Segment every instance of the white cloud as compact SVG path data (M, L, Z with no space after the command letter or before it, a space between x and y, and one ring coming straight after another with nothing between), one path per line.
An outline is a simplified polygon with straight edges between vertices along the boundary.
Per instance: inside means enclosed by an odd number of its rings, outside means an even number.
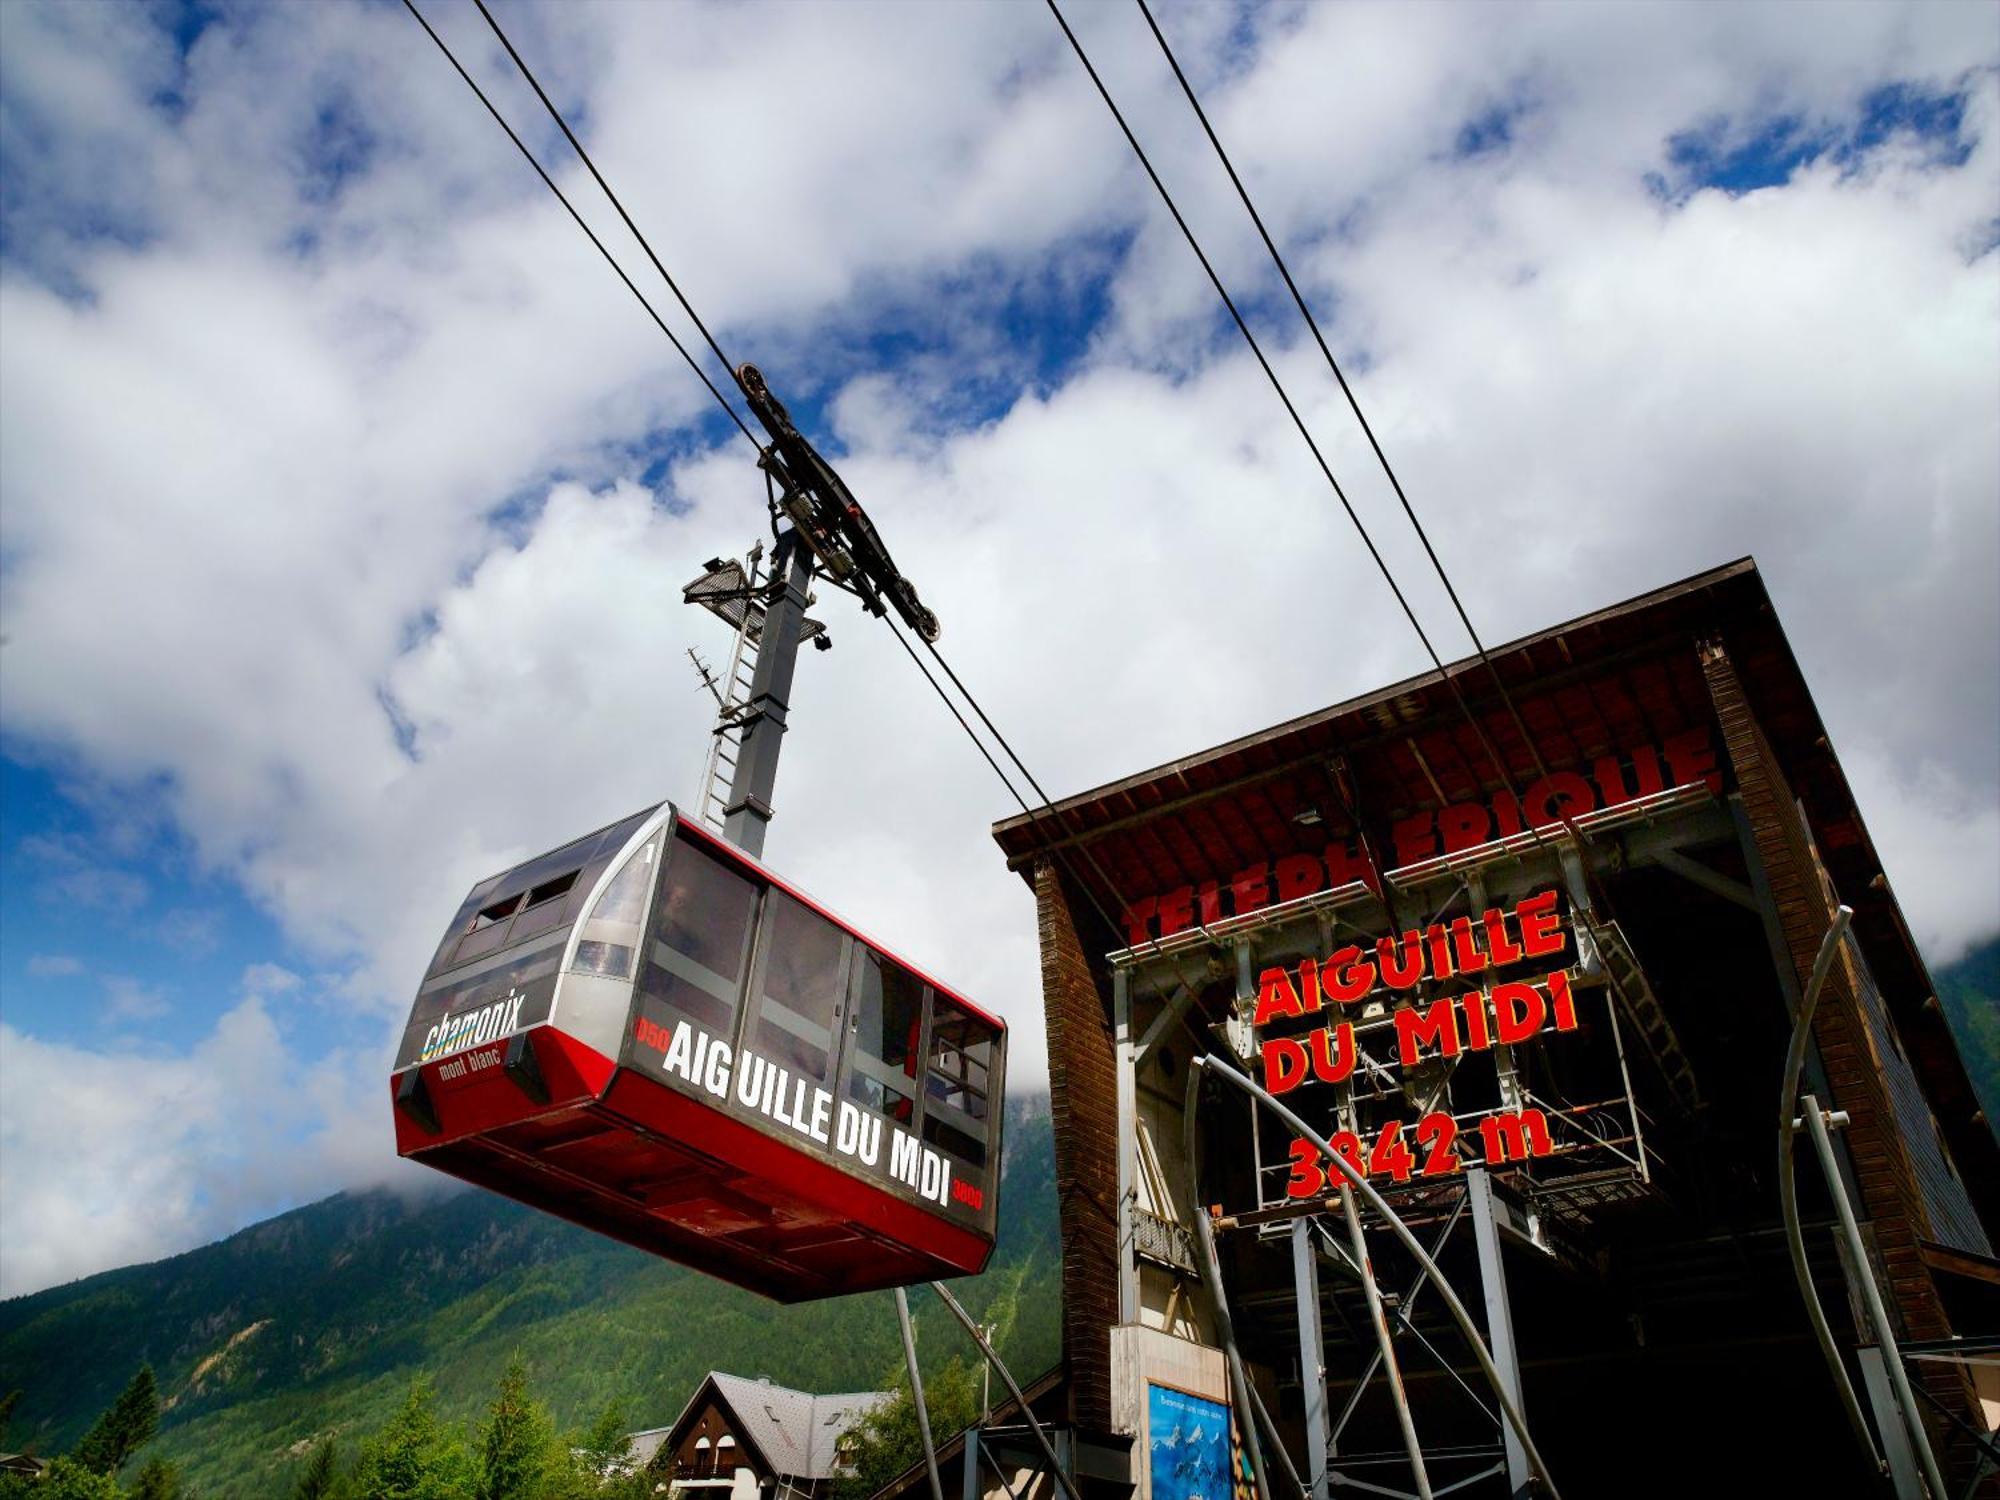
M257 963L246 967L241 977L241 987L245 994L266 998L291 993L299 988L301 981L300 976L283 966L271 963Z
M103 911L129 913L144 905L151 895L148 881L131 871L103 863L94 856L89 841L79 835L32 835L22 838L16 847L40 869L35 888L39 899Z
M337 1052L305 1064L286 1050L262 1001L251 996L223 1014L212 1032L183 1056L116 1053L40 1040L0 1023L0 1086L8 1102L0 1117L0 1200L0 1296L11 1296L112 1267L189 1248L294 1200L302 1181L355 1182L381 1179L393 1163L386 1112L373 1089L361 1098L351 1057Z
M9 191L11 267L0 275L7 734L72 758L100 810L143 782L203 869L235 880L282 923L315 979L254 965L217 1032L183 1056L101 1057L6 1033L13 1077L73 1063L89 1085L90 1162L155 1121L164 1150L134 1169L170 1209L149 1227L7 1187L9 1288L184 1244L283 1197L373 1175L389 1162L378 1069L440 925L473 879L664 795L691 797L709 722L684 646L721 647L678 585L762 531L762 485L739 448L688 433L706 398L399 11L345 6L230 17L179 61L136 11L10 7L0 151L41 151ZM1993 39L1978 7L1823 7L1809 29L1786 7L1341 7L1255 10L1173 9L1164 16L1490 642L1755 550L1916 931L1939 959L1999 921L2000 521L2000 287L1991 253L1997 119ZM1052 792L1074 790L1381 684L1423 661L1253 364L1217 334L1212 296L1052 27L1036 7L846 7L521 9L507 23L586 122L597 157L731 348L762 363L788 400L827 396L846 475L945 624L945 650ZM881 629L823 589L837 650L802 662L770 850L773 862L1015 1023L1017 1080L1043 1077L1031 903L985 831L1013 806ZM1871 92L1892 81L1966 93L1965 164L1897 140L1746 196L1686 190L1669 141L1693 131L1723 150L1789 118L1802 134L1849 133ZM1075 19L1227 277L1270 294L1257 246L1135 15L1081 6ZM1446 650L1460 643L1315 353L1280 334L1273 355ZM301 1077L274 1024L314 1000L323 968L382 1032L383 1052L315 1063L280 1101L263 1080ZM1075 367L1037 371L1017 331L1055 298L1099 295L1112 312ZM147 880L76 840L31 849L71 899L137 907ZM468 11L432 9L539 149L551 142ZM244 1158L198 1078L317 1145ZM1509 140L1470 160L1452 152L1462 126L1502 110ZM6 1141L39 1139L32 1082L0 1107ZM869 341L890 321L921 353ZM968 418L961 391L1005 394Z
M176 908L163 915L155 930L160 939L179 952L197 956L214 952L221 940L222 918L220 911L198 908Z
M106 998L105 1013L110 1019L120 1021L139 1021L157 1019L168 1014L172 1007L165 990L127 975L110 975L104 977L103 986Z
M34 954L28 959L27 970L30 975L37 977L71 977L83 974L85 970L83 963L73 956L61 954Z

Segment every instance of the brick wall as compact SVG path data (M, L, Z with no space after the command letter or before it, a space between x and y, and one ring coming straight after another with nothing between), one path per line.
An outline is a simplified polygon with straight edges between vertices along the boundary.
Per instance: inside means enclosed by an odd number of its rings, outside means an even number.
M1885 1060L1861 1003L1867 977L1845 956L1830 967L1814 1019L1814 1036L1833 1098L1822 1103L1847 1111L1851 1121L1843 1133L1861 1195L1855 1211L1872 1235L1891 1315L1900 1319L1899 1338L1932 1339L1949 1336L1951 1329L1917 1242L1933 1235L1919 1175L1902 1136L1885 1076ZM1789 784L1753 712L1727 653L1718 642L1702 646L1703 664L1746 814L1801 994L1837 905ZM1966 1398L1961 1379L1945 1366L1924 1366L1923 1383L1940 1399L1961 1406ZM1944 1431L1932 1423L1934 1447Z
M1106 1004L1094 981L1074 917L1072 895L1053 860L1043 859L1034 866L1050 1076L1063 1273L1063 1357L1072 1422L1104 1432L1111 1427L1109 1331L1118 1318L1116 1192L1117 1123L1114 1043Z

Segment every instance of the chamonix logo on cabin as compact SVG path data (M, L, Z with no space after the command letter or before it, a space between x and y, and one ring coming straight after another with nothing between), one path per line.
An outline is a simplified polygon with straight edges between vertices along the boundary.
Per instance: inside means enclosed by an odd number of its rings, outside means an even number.
M510 986L508 994L497 1001L455 1017L448 1013L427 1032L419 1057L419 1062L429 1062L461 1050L491 1041L516 1029L525 997L516 987Z

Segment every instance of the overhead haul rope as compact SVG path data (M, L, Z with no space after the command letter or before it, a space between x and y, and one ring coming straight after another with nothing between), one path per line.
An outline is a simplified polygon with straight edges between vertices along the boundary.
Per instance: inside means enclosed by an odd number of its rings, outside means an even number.
M485 0L473 0L478 10L583 163L712 350L733 378L736 367L726 356L715 338L653 249L562 114L486 6Z
M1050 11L1255 358L1427 654L1439 676L1494 767L1501 786L1521 814L1521 822L1539 847L1547 845L1538 827L1512 790L1512 776L1495 744L1471 708L1334 473L1298 409L1247 322L1055 0L1045 0ZM1526 747L1544 776L1548 773L1537 748L1522 726ZM1566 817L1561 820L1574 836L1576 828ZM1482 645L1480 655L1492 667Z
M653 321L671 342L711 395L729 416L734 424L762 454L764 448L698 363L635 286L615 259L458 60L449 47L415 7L413 0L404 0L406 7L624 284L632 291ZM1043 802L1041 809L1030 805L1003 770L944 690L929 672L887 616L883 616L905 651L1017 803L1033 824L1052 813L1065 834L1074 837L1062 810L1058 809L1044 788L1033 776L1017 752L932 642L926 642L926 648L1001 748ZM695 323L710 348L733 374L734 368L714 336L653 250L525 61L481 0L473 1L514 62L615 208L684 309ZM1410 608L1392 574L1334 480L1331 473L1246 325L1232 303L1176 209L1173 210L1184 231L1312 449L1330 483L1331 483L1398 602L1401 604L1435 664L1443 674L1440 659ZM932 1283L934 1290L981 1347L982 1352L1001 1374L1004 1381L1014 1390L1018 1404L1050 1458L1054 1474L1063 1487L1073 1498L1076 1491L1059 1464L1055 1462L1054 1454L1001 1359L988 1342L978 1332L974 1324L942 1285ZM1112 881L1088 846L1080 843L1076 846L1104 887L1114 898L1122 903L1123 898L1115 881ZM1114 933L1118 931L1118 924L1090 882L1078 882L1106 925ZM1496 752L1477 722L1473 719L1462 696L1447 675L1444 679L1482 741L1487 745L1505 779L1504 765L1500 765ZM1157 186L1159 182L1127 126L1125 132ZM1097 82L1095 72L1071 33L1072 45L1075 46L1087 69ZM1061 864L1070 865L1064 851L1058 848L1050 851ZM1111 105L1114 115L1118 115L1115 104L1112 105L1108 94L1104 95L1107 105ZM1067 24L1063 23L1064 33L1069 34ZM1180 976L1184 984L1187 980L1184 974ZM1056 19L1062 21L1059 10ZM1098 83L1101 94L1104 86ZM1049 1L1054 11L1054 0ZM1118 118L1123 127L1122 115ZM1157 949L1158 939L1153 940ZM1166 190L1161 186L1163 197Z
M735 426L761 455L764 447L714 382L702 369L691 353L665 322L542 165L417 7L413 0L403 0L407 9L549 190L554 195L600 255L639 302L651 321L658 327ZM1020 772L1041 800L1040 808L1031 804L1017 788L935 678L926 669L923 675L1014 800L1033 825L1048 815L1053 815L1067 838L1076 839L1076 831L995 724L990 716L934 644L925 641L925 647L1000 747L1005 756ZM705 321L701 319L679 284L671 275L570 126L510 39L481 0L473 0L481 14L561 131L614 206L676 298L700 331L704 340L722 363L733 372L734 367ZM1086 845L1078 843L1077 847L1098 882L1121 907L1128 904L1116 881L1112 879ZM1078 884L1108 929L1114 933L1119 930L1119 923L1092 882L1079 880ZM1386 565L1368 541L1371 553L1408 615L1409 608ZM922 663L885 615L885 621L905 651L922 671ZM1418 625L1418 632L1434 662L1441 666L1439 657ZM1051 851L1062 864L1069 866L1070 862L1059 849ZM1476 733L1485 738L1476 721L1471 721ZM1447 680L1447 684L1458 698L1456 686ZM1369 541L1364 529L1363 540ZM1417 623L1411 614L1413 627ZM1460 707L1465 707L1461 696Z
M936 645L926 640L924 647L1042 803L1038 808L1024 796L944 689L885 614L885 623L1032 825L1053 814L1064 836L1074 837L1076 831ZM558 107L483 1L473 2L520 73L622 219L718 360L733 374L735 365L645 236ZM723 410L761 454L765 449L717 386L644 297L553 180L411 1L403 2L539 176L658 325ZM1118 886L1087 846L1078 849L1100 886L1121 908L1128 903ZM1120 924L1093 883L1079 878L1077 883L1109 930L1116 933ZM1059 850L1055 856L1074 876L1080 874Z
M747 440L762 453L762 445L686 348L512 127L417 7L413 0L403 0L405 7L544 183L607 263Z
M1245 318L1055 0L1046 0L1048 8L1263 372L1465 720L1477 738L1536 845L1547 847L1539 826L1513 791L1512 776L1499 750L1450 673ZM1549 775L1544 760L1369 425L1256 210L1151 15L1139 4L1274 259L1367 436L1541 776ZM1214 1069L1274 1110L1335 1163L1423 1266L1436 1270L1412 1235L1363 1177L1355 1175L1304 1121L1231 1066L1221 1065ZM1553 1496L1555 1487L1515 1404L1509 1399L1480 1337L1440 1273L1437 1282L1523 1446ZM1190 1072L1187 1118L1191 1136L1196 1079L1210 1059L1197 1057ZM1559 821L1581 843L1580 831L1567 815ZM1207 1230L1197 1211L1197 1231ZM1254 1420L1245 1425L1254 1434Z
M616 273L761 456L765 448L650 304L411 0L403 0L406 7ZM884 623L1033 824L1045 813L1053 813L1066 835L1072 830L993 721L932 642L925 641L926 649L1043 801L1039 810L1027 802L945 691L885 613ZM539 81L481 0L473 0L490 28L620 215L719 360L734 374L735 367L654 251ZM1080 1500L1077 1491L1004 1361L948 1289L934 1280L929 1286L966 1330L1012 1394L1068 1500ZM898 1301L915 1401L922 1402L912 1343L908 1341L906 1300L899 1291ZM1077 882L1112 932L1118 932L1118 924L1089 882ZM1079 849L1114 899L1123 904L1124 897L1087 847ZM925 1434L926 1463L934 1490L938 1483L934 1448ZM1067 867L1070 863L1060 849L1052 852ZM927 1417L919 1404L919 1418L927 1427Z
M1146 1L1135 0L1277 269L1361 429L1477 653L1530 752L1541 775L1548 776L1548 769L1444 566L1347 379L1333 355L1317 321Z
M1525 831L1538 849L1550 848L1541 825L1514 791L1512 774L1496 745L1445 665L1245 318L1055 0L1045 0L1050 11L1272 387L1411 626L1460 713L1480 743ZM1295 281L1178 62L1144 0L1136 1L1348 402L1463 625L1539 776L1546 779L1550 771L1506 684L1472 621ZM1587 835L1566 810L1555 820L1580 849L1587 844ZM1359 814L1341 787L1335 787L1349 819L1359 831Z

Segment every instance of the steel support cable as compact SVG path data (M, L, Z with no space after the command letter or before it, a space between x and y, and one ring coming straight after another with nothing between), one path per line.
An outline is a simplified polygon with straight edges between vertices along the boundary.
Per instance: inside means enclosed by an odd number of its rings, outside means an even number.
M406 8L562 206L744 436L762 454L764 447L637 286L464 66L411 0L403 0ZM634 234L661 275L724 365L728 359L629 216L504 32L479 0L475 1L490 26ZM950 698L885 616L897 639L1024 812L1032 818L1040 816L1019 792ZM1028 772L984 711L935 648L926 642L934 657L1025 776ZM1116 900L1124 898L1100 868L1096 871ZM1109 926L1117 926L1093 892L1093 901ZM1044 798L1044 811L1053 811L1053 805L1037 785L1036 789Z
M764 449L736 411L658 313L545 169L443 40L418 9L413 0L403 0L406 8L434 43L525 159L627 288L685 361L736 426L761 454ZM672 278L653 254L650 246L625 214L622 205L575 138L534 77L485 7L480 3L479 8L517 65L576 148L578 153L641 243L653 263L716 353L727 365L727 359ZM941 686L923 665L891 622L887 622L906 652L947 707L1020 806L1033 817L1033 811L992 756ZM954 682L984 722L991 728L991 721L955 676L951 674ZM950 668L939 655L939 663L950 675ZM1007 753L1019 765L1019 760L1009 747Z
M560 111L488 9L485 0L474 0L474 4L534 92L692 321L733 380L736 369L653 249Z
M1360 427L1478 655L1543 776L1549 773L1509 692L1478 633L1343 371L1332 353L1318 323L1162 31L1145 0L1135 0L1256 229Z
M1054 817L1063 835L1073 841L1073 846L1087 863L1099 882L1121 906L1129 904L1120 889L1027 766L933 643L926 641L925 647L1013 764L1018 768L1030 787L1042 800L1041 809L1031 809L1022 801L1023 810L1033 822L1046 813ZM1096 893L1085 883L1085 892L1109 929L1115 934L1119 924ZM1188 983L1187 975L1175 964L1175 973L1184 985ZM1074 866L1057 850L1055 855L1075 873ZM1160 939L1150 940L1156 952ZM1205 926L1197 921L1196 927L1206 932Z
M1111 899L1121 905L1128 904L1121 890L1087 846L1081 842L1064 815L978 701L932 642L924 641L926 649L1042 802L1039 808L1030 805L996 761L979 736L886 614L885 623L1014 799L1033 827L1046 814L1054 818L1060 832L1071 840ZM1052 856L1078 879L1079 886L1106 926L1114 935L1118 930L1118 922L1090 881L1082 880L1074 864L1060 848L1051 848ZM1201 987L1175 959L1172 966L1175 977L1184 986L1198 995ZM1149 945L1157 954L1162 940L1153 937Z
M635 298L742 434L762 455L764 446L664 321L548 173L411 0L404 0L405 6ZM523 58L481 0L473 1L524 77L719 360L735 374L727 356L651 246ZM1030 807L935 679L925 669L924 676L1032 822L1048 812L1066 825L1054 803L933 643L925 642L927 649L1011 760L1043 800L1041 809ZM1088 849L1081 849L1094 874L1116 901L1124 902L1123 894ZM1117 931L1117 921L1087 882L1084 889L1109 929ZM898 640L922 671L922 664L898 634Z
M1273 1112L1296 1134L1308 1141L1333 1167L1354 1192L1375 1211L1420 1267L1426 1270L1472 1352L1505 1417L1519 1439L1529 1461L1547 1489L1551 1500L1560 1500L1555 1482L1516 1404L1508 1392L1484 1340L1458 1296L1421 1243L1371 1184L1334 1151L1330 1143L1298 1114L1218 1054L1196 1055L1190 1062L1191 1073L1214 1073ZM1193 1092L1191 1079L1190 1108L1198 1107L1198 1093Z
M1055 0L1045 2L1102 99L1267 378L1438 673L1441 680L1498 773L1502 787L1521 812L1521 822L1539 847L1546 841L1512 790L1512 778L1501 755L1448 670L1398 583L1246 321L1081 44ZM1540 753L1529 738L1526 746L1540 768ZM1574 836L1576 831L1566 818L1561 820Z
M971 1337L994 1371L998 1373L1050 1465L1051 1472L1069 1500L1082 1500L1073 1480L1065 1470L1017 1382L983 1332L946 1287L941 1282L933 1281L928 1285Z
M664 334L741 432L762 455L764 447L627 274L548 173L411 0L403 0L406 8ZM707 342L733 376L734 367L657 256L533 74L481 0L473 0L483 16ZM943 1286L932 1282L932 1288L967 1331L1009 1389L1070 1500L1081 1500L1010 1371L964 1310ZM1016 801L1032 819L1036 815L947 694L885 614L884 620L897 640ZM897 1289L898 1312L925 1451L929 1481L934 1497L942 1497L941 1483L920 1390L905 1294ZM1001 736L981 707L932 646L934 656L997 739ZM1092 892L1093 902L1115 931L1115 924ZM1009 745L1007 755L1028 774ZM1106 880L1115 897L1118 890Z
M584 234L698 378L742 434L762 453L762 445L687 349L663 319L506 119L415 5L414 0L403 0L405 7Z
M1830 1329L1810 1271L1797 1202L1794 1159L1798 1086L1811 1033L1811 1024L1830 965L1852 918L1851 908L1840 906L1821 944L1800 1004L1786 1054L1779 1110L1778 1184L1782 1215L1792 1269L1820 1349L1838 1391L1852 1432L1878 1474L1883 1471L1883 1460L1869 1428Z
M649 317L667 337L680 355L732 422L761 455L765 449L740 416L705 372L703 372L691 354L661 318L644 294L642 293L548 173L442 39L421 14L412 0L403 1L415 19L620 279L633 294ZM481 0L473 0L490 27L593 177L638 241L649 259L683 308L700 331L711 349L734 376L734 367L729 365L728 357L628 213L562 115L517 50ZM1021 771L1044 801L1040 809L1029 807L945 693L928 672L924 673L932 686L979 749L982 755L992 767L1031 821L1038 819L1044 813L1055 813L1059 821L1063 821L1052 800L1038 783L977 701L931 642L926 642L926 646L981 721L999 742L1008 757ZM1361 530L1362 537L1434 662L1442 672L1442 663L1434 649L1431 649L1429 642L1364 529ZM1124 901L1117 885L1103 870L1101 865L1087 849L1081 849L1098 879L1116 900ZM1109 928L1117 931L1117 923L1096 893L1086 885L1086 892ZM1275 385L1277 380L1245 324L1237 313L1237 322ZM1486 737L1452 682L1446 681L1462 710L1464 710L1469 723L1484 742ZM1487 747L1490 755L1493 755L1503 777L1503 786L1507 780L1504 768L1489 741ZM1341 493L1341 502L1360 530L1360 522ZM1281 386L1277 387L1296 423L1299 420ZM1333 477L1323 458L1319 461L1330 482ZM1198 256L1203 255L1191 235L1188 237ZM1539 833L1534 827L1529 830L1539 841ZM1217 291L1223 292L1219 280L1216 281ZM1236 311L1232 302L1229 307L1233 315ZM1132 141L1135 151L1139 150L1136 140ZM1205 256L1201 256L1206 269L1208 264ZM1216 280L1212 268L1210 270L1211 279ZM1086 69L1090 66L1087 58L1084 58ZM1083 56L1080 46L1077 48L1080 58ZM1316 446L1314 448L1315 457L1319 457ZM1227 292L1222 293L1227 304ZM1335 484L1336 493L1340 493L1337 483ZM1309 446L1313 441L1307 434ZM1057 11L1059 23L1063 19ZM1105 96L1108 105L1110 102L1108 94ZM1116 115L1116 105L1111 106ZM1129 129L1127 131L1128 139L1131 139ZM908 651L907 643L901 642ZM1066 22L1063 29L1068 32ZM1143 152L1139 152L1144 162ZM1302 434L1306 431L1300 426ZM1531 741L1530 749L1534 753ZM1053 0L1050 8L1054 9ZM1093 68L1092 77L1096 76ZM1178 211L1174 215L1179 218Z
M492 31L718 359L734 374L734 365L653 248L535 75L482 0L473 0ZM504 131L665 334L742 433L762 453L765 449L713 382L647 301L559 188L411 1L403 1ZM1039 811L1027 803L942 688L897 633L899 641L1031 821L1055 810L1053 803L977 701L931 642L924 644L968 704L1044 801ZM1125 899L1093 856L1083 851L1095 874L1116 901ZM1116 932L1118 925L1095 891L1086 890L1109 928Z
M895 624L884 615L884 621L893 636L960 726L1016 802L1026 812L1030 810L1026 801L941 685L931 673Z

